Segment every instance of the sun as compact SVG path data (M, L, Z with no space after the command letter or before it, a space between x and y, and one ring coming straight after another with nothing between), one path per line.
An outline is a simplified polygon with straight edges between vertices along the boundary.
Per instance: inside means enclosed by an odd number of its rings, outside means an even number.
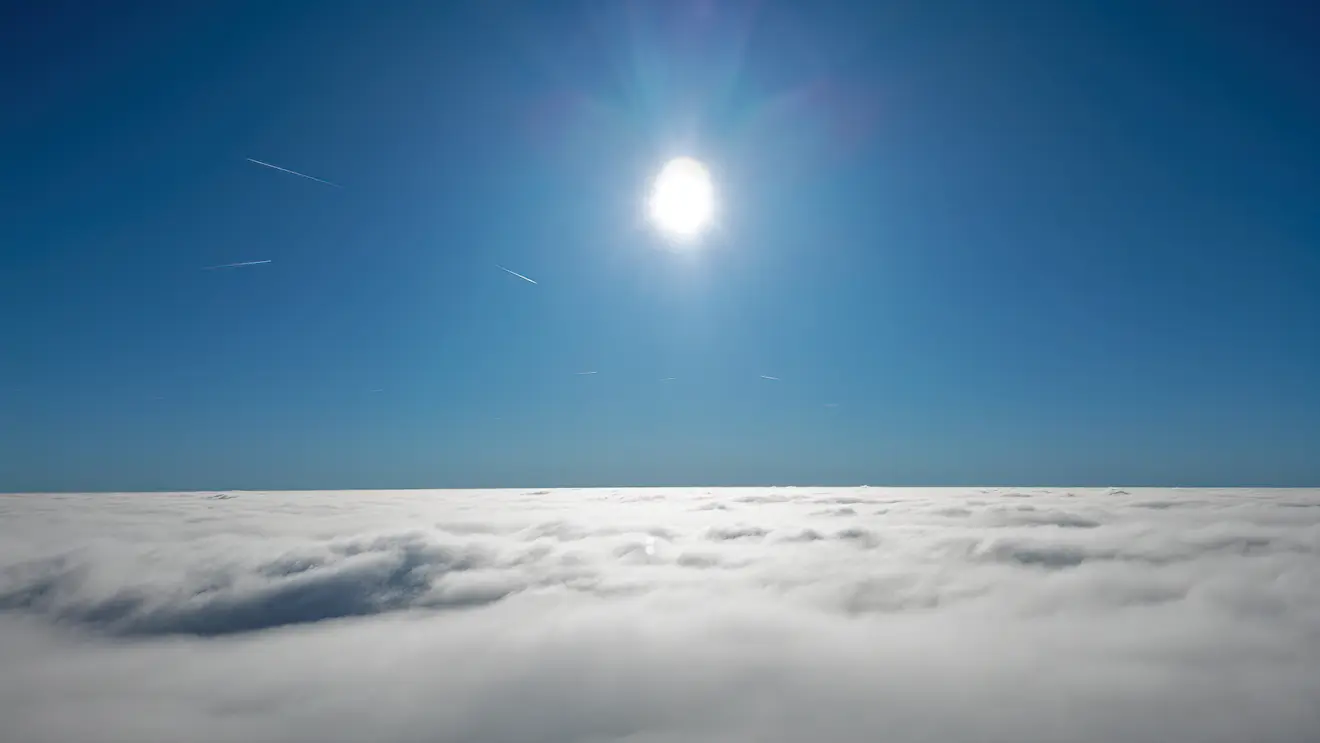
M715 213L715 190L708 170L701 162L689 157L678 157L667 162L655 179L648 203L648 213L651 221L658 229L672 238L685 242L695 240L712 223Z

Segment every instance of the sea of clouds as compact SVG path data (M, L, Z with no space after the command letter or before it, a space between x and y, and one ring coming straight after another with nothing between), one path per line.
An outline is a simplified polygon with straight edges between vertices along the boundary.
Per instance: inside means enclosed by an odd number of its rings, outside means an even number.
M1311 743L1320 739L1320 490L719 489L0 495L0 741L19 743L273 743L862 742Z

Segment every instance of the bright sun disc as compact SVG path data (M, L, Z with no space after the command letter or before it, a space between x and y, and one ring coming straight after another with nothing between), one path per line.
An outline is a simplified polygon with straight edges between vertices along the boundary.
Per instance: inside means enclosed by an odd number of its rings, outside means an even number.
M656 227L673 237L683 240L694 239L711 223L715 208L714 188L708 170L698 161L688 157L681 157L669 161L656 178L648 204L649 216Z

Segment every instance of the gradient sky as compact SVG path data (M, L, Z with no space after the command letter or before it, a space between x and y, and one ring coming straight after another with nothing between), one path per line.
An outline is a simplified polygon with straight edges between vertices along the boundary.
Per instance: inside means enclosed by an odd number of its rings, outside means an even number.
M0 52L7 78L0 151L0 490L262 489L684 484L1320 484L1320 66L1315 8L1302 3L1121 0L1001 2L329 2L25 3L0 21ZM667 250L639 218L646 180L668 157L686 153L709 163L721 195L721 226L694 252ZM256 165L250 157L341 184L339 189ZM205 266L259 260L272 263L207 272Z

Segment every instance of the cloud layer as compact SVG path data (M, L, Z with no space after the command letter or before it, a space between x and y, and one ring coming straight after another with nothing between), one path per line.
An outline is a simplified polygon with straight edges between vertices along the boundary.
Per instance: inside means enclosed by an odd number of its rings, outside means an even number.
M62 495L0 495L0 741L127 741L628 743L841 741L1274 742L1314 741L1320 733L1320 492L1295 490L933 490L762 488L758 489Z

